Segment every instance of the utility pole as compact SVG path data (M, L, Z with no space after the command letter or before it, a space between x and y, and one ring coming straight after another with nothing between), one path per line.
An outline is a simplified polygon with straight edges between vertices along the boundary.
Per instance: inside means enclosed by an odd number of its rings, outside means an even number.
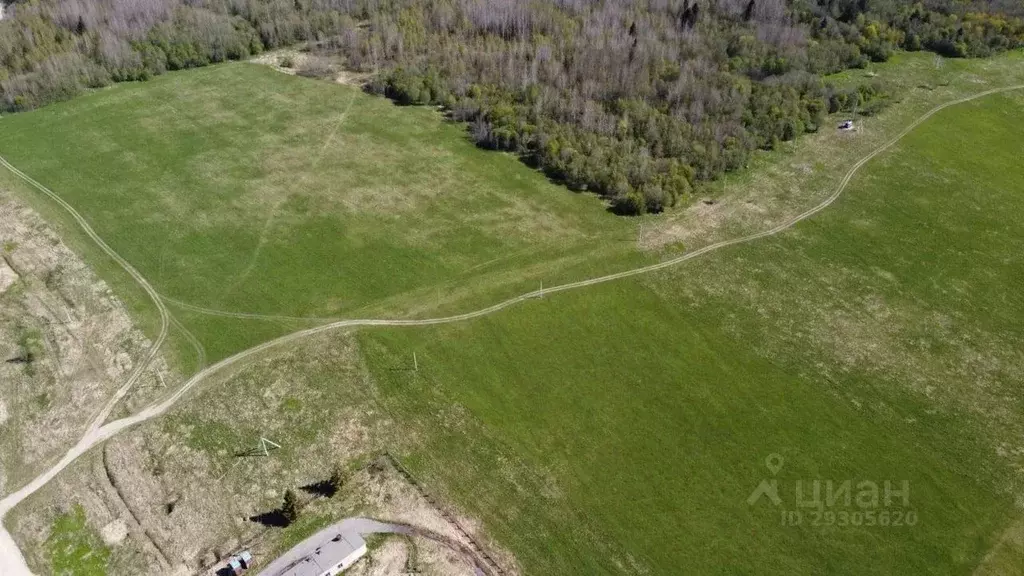
M418 364L416 352L414 350L413 354L414 364L414 371L418 371Z

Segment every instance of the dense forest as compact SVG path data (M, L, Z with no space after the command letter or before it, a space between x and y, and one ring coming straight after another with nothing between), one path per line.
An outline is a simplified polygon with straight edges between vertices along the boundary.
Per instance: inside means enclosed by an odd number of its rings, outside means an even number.
M348 68L374 74L368 89L404 104L441 104L454 119L467 122L471 136L480 146L512 151L571 188L592 191L606 197L617 212L629 214L660 210L687 196L695 184L745 165L750 153L819 129L828 113L853 110L870 115L886 102L884 87L871 83L840 91L823 80L823 75L888 59L894 50L929 50L948 57L981 57L1024 45L1024 4L1007 0L930 0L914 3L891 0L27 0L9 4L0 26L0 109L22 111L118 81L143 80L166 71L249 57L265 50L306 42L343 60Z

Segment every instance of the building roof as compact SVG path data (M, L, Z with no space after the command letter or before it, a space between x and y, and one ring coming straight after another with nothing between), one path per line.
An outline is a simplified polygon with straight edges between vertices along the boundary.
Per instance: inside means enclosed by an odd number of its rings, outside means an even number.
M349 534L345 535L339 534L317 548L309 555L280 572L276 576L319 576L331 568L337 565L357 551L365 547L365 541L357 534Z

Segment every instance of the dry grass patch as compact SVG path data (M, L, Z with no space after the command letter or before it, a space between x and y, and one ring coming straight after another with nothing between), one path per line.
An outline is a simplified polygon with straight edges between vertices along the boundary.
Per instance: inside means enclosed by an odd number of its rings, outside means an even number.
M112 293L33 211L0 191L0 243L3 253L0 262L0 277L7 279L6 289L0 292L0 463L0 494L6 493L37 474L78 439L87 424L134 369L152 344L132 323L124 306ZM181 380L160 358L141 379L125 403L130 410L143 406L163 391L161 380L172 386Z
M12 528L36 564L45 564L39 551L47 537L47 528L60 513L60 502L83 502L89 526L113 549L131 549L149 557L150 573L163 573L184 566L192 573L216 569L226 556L246 546L264 561L287 549L297 530L310 530L348 516L368 516L411 524L464 547L470 545L461 532L378 454L395 437L394 424L373 402L373 385L362 365L355 342L345 334L317 337L294 349L270 355L213 382L166 417L111 440L99 451L59 476L55 484L17 509ZM264 525L254 519L277 508L286 489L298 490L304 507L299 525L283 529ZM470 561L425 547L413 559L439 574L465 574ZM350 470L342 492L330 499L305 488L326 480L335 464ZM282 445L265 456L259 446L261 436ZM112 563L107 572L111 575L134 573ZM383 560L371 566L391 565ZM402 442L415 443L403 434Z

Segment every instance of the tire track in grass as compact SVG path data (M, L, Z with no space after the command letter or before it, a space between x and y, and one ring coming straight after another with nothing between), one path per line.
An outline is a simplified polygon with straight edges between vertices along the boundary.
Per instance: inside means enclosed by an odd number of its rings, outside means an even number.
M351 109L360 92L357 88L352 88L352 94L345 108L341 113L338 118L333 124L318 154L313 158L311 166L315 168L324 157L329 147L333 142L342 125L344 124Z
M196 359L197 371L205 368L207 364L207 358L205 348L195 335L190 331L174 316L170 315L171 323L182 332L183 336L187 339L192 346L196 354Z
M1024 88L1023 84L988 90L938 105L924 114L891 139L862 158L848 170L833 193L813 207L768 230L711 244L695 251L666 261L589 279L532 291L478 310L444 317L425 319L352 319L337 321L285 335L235 354L201 370L189 379L173 394L163 401L152 405L134 415L111 422L99 427L91 427L81 439L58 463L23 487L0 500L0 521L5 513L44 485L89 449L128 428L163 414L194 387L213 374L269 349L324 332L355 327L427 326L460 322L486 316L530 299L649 273L668 268L717 250L751 242L778 234L811 217L834 203L842 194L856 173L868 162L894 145L923 122L945 108L994 94ZM161 310L165 337L167 312L160 297L138 273L99 238L77 212L58 196L19 171L0 157L0 163L50 196L69 211L98 244L136 278ZM6 567L15 576L30 575L27 569L18 570L25 560L18 558ZM0 546L10 549L13 542L0 523ZM6 553L20 552L16 547Z
M280 210L288 199L287 197L278 201L273 207L265 222L255 248L251 255L246 268L239 274L238 278L227 287L224 291L225 294L229 293L245 281L255 269L262 251L269 239L270 233Z
M341 319L337 317L304 317L280 315L271 315L254 313L226 311L202 307L169 297L161 295L162 299L173 306L191 312L207 315L229 318L274 321L311 322L328 322L337 321Z

